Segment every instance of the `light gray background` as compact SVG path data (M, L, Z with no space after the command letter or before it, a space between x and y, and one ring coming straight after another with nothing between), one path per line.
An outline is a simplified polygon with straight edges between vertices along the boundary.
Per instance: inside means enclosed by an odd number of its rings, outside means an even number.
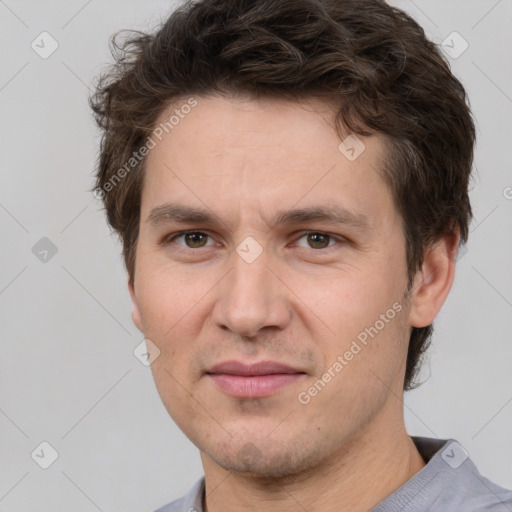
M99 138L87 105L88 87L103 64L109 61L108 36L122 28L151 29L172 10L173 1L0 1L0 44L2 49L0 72L0 225L2 234L0 272L1 349L0 370L0 511L90 511L147 512L185 493L202 473L198 452L168 417L154 387L150 372L131 352L144 338L131 323L131 307L118 243L108 230L98 201L89 193ZM511 45L512 1L405 1L393 2L408 11L421 23L430 38L439 43L456 30L470 45L451 65L468 90L478 129L475 180L470 191L475 214L467 253L459 260L454 288L435 324L436 332L423 375L427 382L405 397L406 423L411 434L445 438L454 437L462 443L483 474L503 486L512 488L512 343L512 201L511 146L512 90ZM30 454L42 441L50 442L60 456L47 470L39 468ZM42 59L31 47L31 43L42 31L48 31L60 46L48 59ZM48 237L57 247L58 253L43 264L31 250L42 237Z

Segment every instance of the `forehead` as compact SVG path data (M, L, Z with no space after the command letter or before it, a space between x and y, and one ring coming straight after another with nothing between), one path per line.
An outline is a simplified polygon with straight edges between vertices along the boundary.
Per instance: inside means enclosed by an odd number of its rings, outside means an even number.
M157 145L147 155L145 182L142 203L143 215L151 208L170 200L227 211L230 205L239 211L255 205L264 210L295 206L305 207L316 206L318 202L366 211L370 217L382 215L384 211L392 209L391 198L380 173L385 152L385 140L380 136L354 138L347 132L338 134L334 126L335 109L327 103L314 99L301 102L272 99L263 100L217 97L195 97L192 108L184 107L193 104L188 97L176 102L160 116L155 126L160 137L152 136ZM359 155L354 159L345 146L340 144L347 135Z
M203 147L214 146L218 149L235 151L239 148L254 146L285 150L290 147L302 157L309 155L319 157L311 151L313 146L318 147L319 136L323 137L322 146L338 146L340 139L350 134L342 127L343 133L337 134L334 127L335 108L333 104L314 98L308 98L298 101L270 98L258 99L247 97L229 97L213 95L190 98L184 97L176 101L162 112L155 124L155 129L165 132L160 135L171 143L170 131L176 144L187 142L188 146L196 144L196 136L200 151ZM300 147L293 147L294 142L299 140L303 143Z

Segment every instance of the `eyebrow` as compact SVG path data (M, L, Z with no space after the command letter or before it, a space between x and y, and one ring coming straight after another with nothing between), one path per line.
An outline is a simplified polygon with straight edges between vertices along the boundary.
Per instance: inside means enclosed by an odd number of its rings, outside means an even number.
M281 210L276 213L272 222L273 228L277 225L285 225L302 223L321 222L333 225L340 224L360 228L368 228L370 224L369 218L361 212L355 212L339 205L332 205L328 206L315 206L289 210ZM166 203L152 209L146 219L146 223L155 227L162 224L175 223L188 224L195 223L215 225L227 224L216 214L206 209L170 203Z

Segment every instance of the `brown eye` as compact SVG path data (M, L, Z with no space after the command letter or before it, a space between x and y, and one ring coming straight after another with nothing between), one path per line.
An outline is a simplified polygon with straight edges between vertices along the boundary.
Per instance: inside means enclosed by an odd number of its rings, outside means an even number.
M312 249L326 249L334 245L337 241L334 236L325 233L319 232L305 232L298 240L306 239L307 246L298 242L298 244L300 247Z
M328 235L320 233L309 233L307 236L308 243L310 244L312 248L319 249L325 248L329 246L329 239L332 238Z
M175 241L179 239L183 239L184 243L176 242L179 246L192 249L202 248L207 246L207 242L209 237L206 233L200 232L184 232L176 235L169 239L168 243Z
M205 244L207 237L208 236L202 233L189 233L184 235L184 238L188 246L192 248L203 247Z

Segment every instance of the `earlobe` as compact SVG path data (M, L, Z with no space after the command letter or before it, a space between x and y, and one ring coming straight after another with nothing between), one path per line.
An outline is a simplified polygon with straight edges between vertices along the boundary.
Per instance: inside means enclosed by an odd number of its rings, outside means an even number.
M132 320L136 327L143 333L142 317L141 316L140 310L135 293L134 283L132 279L128 279L128 285L129 291L132 303Z
M444 236L431 248L426 251L422 267L417 273L411 293L411 306L409 318L409 322L412 327L424 327L432 324L446 299L452 286L455 274L456 257L460 236L458 230Z

